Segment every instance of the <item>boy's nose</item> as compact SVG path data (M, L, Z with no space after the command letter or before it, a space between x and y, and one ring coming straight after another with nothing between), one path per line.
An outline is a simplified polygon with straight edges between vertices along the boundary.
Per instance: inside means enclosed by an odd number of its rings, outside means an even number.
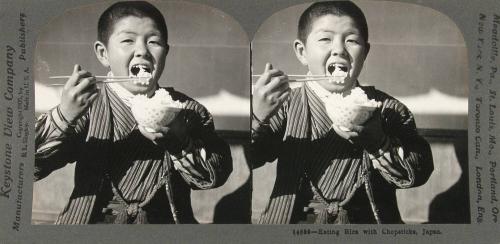
M331 54L333 56L345 56L346 54L346 49L344 43L345 42L339 41L334 41L333 43L332 41Z
M134 53L136 57L150 56L149 49L148 49L146 44L142 42L137 42L135 46L135 51Z

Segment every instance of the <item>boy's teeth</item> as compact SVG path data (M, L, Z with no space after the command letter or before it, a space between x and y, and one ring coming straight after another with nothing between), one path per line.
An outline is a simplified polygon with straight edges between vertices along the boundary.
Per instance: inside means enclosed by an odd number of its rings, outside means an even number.
M130 72L131 72L131 76L137 76L142 73L151 73L150 68L145 65L134 65L133 67L132 65Z
M131 77L135 77L140 78L135 80L134 79L134 84L148 85L149 83L149 81L152 76L150 69L150 68L145 65L134 65L131 69Z
M338 65L334 64L330 64L329 66L328 64L327 70L330 75L333 75L334 71L335 73L340 72L347 72L348 68L345 66Z
M328 65L327 70L329 76L330 74L331 78L329 80L330 83L343 84L345 80L345 78L349 75L347 74L348 68L348 67L335 64L331 63L333 64Z

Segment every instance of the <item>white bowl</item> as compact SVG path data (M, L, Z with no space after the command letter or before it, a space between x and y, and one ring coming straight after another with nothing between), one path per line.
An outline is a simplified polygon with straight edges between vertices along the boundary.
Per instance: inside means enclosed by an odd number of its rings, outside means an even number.
M329 103L325 104L328 116L332 120L333 124L337 125L341 130L347 131L352 129L354 125L361 125L367 121L372 115L373 111L375 111L378 106L366 106L353 103L346 103L341 102L337 103Z
M134 107L137 109L132 109L132 112L138 124L145 127L148 132L158 132L161 127L165 127L169 125L175 120L179 113L183 109L179 108L171 107L163 106L165 107L142 107L144 108Z
M144 95L137 95L133 98L131 102L132 106L131 107L132 113L135 119L140 126L144 126L147 131L152 132L157 132L161 127L165 127L171 124L182 110L182 103L172 100L168 92L159 90L160 92L157 91L154 97L148 98Z

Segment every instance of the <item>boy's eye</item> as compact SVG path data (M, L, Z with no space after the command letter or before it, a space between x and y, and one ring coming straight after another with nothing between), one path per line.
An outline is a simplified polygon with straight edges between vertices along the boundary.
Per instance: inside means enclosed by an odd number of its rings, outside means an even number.
M131 39L125 39L120 42L124 43L131 43L134 41Z
M164 42L163 39L156 36L153 36L149 38L148 37L147 42L148 44L155 45L164 46Z
M160 41L154 40L149 41L150 44L158 45L162 45L162 42Z
M330 41L330 38L325 38L327 37L323 38L320 38L319 41L324 42Z

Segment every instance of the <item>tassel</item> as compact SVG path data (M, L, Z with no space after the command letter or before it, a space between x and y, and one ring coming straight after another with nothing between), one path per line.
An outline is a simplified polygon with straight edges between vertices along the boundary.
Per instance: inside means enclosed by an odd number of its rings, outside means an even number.
M116 224L127 224L128 222L128 215L126 209L121 209L123 210L120 210L116 217L115 221L113 222Z
M145 224L147 222L147 218L146 213L142 208L139 208L138 211L135 222L135 224Z
M335 221L336 224L347 224L351 223L349 221L347 210L341 207L339 207L337 218Z
M323 209L318 212L317 217L315 221L315 224L349 224L348 212L341 206L339 206L337 202L333 202L327 205L327 207Z
M317 215L317 217L315 221L315 224L328 224L329 214L326 208L324 209L322 209Z

